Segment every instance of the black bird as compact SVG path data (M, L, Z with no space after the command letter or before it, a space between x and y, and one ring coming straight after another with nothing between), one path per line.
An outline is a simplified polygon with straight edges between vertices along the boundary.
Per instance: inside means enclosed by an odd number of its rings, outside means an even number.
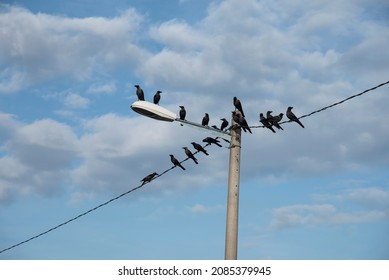
M191 158L197 165L198 163L198 162L194 155L193 154L187 147L183 147L184 151L185 149L185 154L189 157L187 158Z
M279 123L282 119L284 114L282 113L278 114L280 115L273 116L272 120L272 124L279 129L283 130L283 129L280 125Z
M274 133L276 133L274 129L272 128L272 124L264 117L263 113L260 113L260 121L265 127L269 129Z
M205 149L199 144L195 142L191 142L191 143L195 149L199 152L203 152L204 154L209 155Z
M160 94L161 93L163 92L158 90L155 94L153 100L154 104L157 104L158 106L161 97Z
M220 141L214 138L210 137L205 137L207 138L203 139L203 142L205 142L209 144L214 144L220 147L221 147L223 146L219 144Z
M241 113L244 118L245 116L245 114L244 114L242 106L240 100L236 97L234 97L233 100L233 104L237 110L238 109Z
M290 106L290 107L287 108L286 116L292 121L296 122L297 123L303 128L304 128L304 126L295 115L291 110L294 108Z
M233 111L232 113L233 119L243 130L245 132L249 131L251 134L252 132L246 120L240 112Z
M221 130L223 131L228 125L229 124L227 120L224 118L220 119L222 122L220 129Z
M148 175L144 178L141 180L142 184L143 185L153 180L156 175L157 177L158 173L154 172Z
M205 113L205 115L202 120L202 126L208 126L209 122L209 114L207 113Z
M144 94L143 89L138 85L133 86L136 87L136 94L138 98L138 100L142 101L146 100L144 98Z
M281 114L277 116L273 116L271 115L272 111L267 111L267 120L270 124L274 126L278 129L281 130L283 130L283 128L278 124L279 120L280 122L283 116L283 113L281 113Z
M242 127L240 121L241 123L240 115L241 117L240 113L236 112L237 111L233 111L232 114L232 118L235 123L239 126ZM243 129L246 133L246 129L244 128Z
M216 125L212 125L211 127L217 130L219 130L219 129Z
M184 107L185 106L178 106L181 108L179 112L179 115L181 120L185 120L186 115L186 111Z
M171 162L175 165L173 166L178 166L184 170L186 170L175 157L171 154L170 153Z
M266 116L267 119L270 123L273 117L272 114L271 116L272 111L267 111Z
M244 116L242 115L240 115L240 122L241 126L246 133L246 130L248 130L250 134L251 133L252 135L252 132Z

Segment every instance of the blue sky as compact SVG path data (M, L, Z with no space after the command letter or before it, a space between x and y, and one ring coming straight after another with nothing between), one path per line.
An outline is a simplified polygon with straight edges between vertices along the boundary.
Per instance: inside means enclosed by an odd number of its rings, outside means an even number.
M220 117L230 118L233 95L242 101L248 124L259 125L258 114L271 109L276 115L292 105L297 115L303 115L389 80L389 22L387 1L265 1L245 0L207 1L203 0L151 1L43 1L1 1L0 9L0 250L36 235L139 185L139 181L149 173L163 171L171 167L169 153L184 160L183 147L202 140L207 134L172 123L164 123L142 117L128 108L136 100L134 84L141 84L149 101L157 90L163 91L160 105L178 113L179 105L187 107L187 119L199 122L206 111L210 114L211 124L220 125ZM294 123L288 123L275 134L264 128L253 129L253 134L243 134L242 143L238 258L243 259L389 259L389 195L388 172L389 163L388 86L383 87L303 120L305 130ZM142 188L44 236L0 254L0 259L223 259L229 149L208 146L209 157L198 153L199 164L183 162L187 170L175 169Z

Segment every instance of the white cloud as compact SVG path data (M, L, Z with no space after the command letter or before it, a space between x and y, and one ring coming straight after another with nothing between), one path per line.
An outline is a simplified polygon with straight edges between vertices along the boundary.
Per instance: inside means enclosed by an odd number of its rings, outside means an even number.
M344 193L337 196L336 199L344 201L350 201L365 208L370 209L374 209L378 210L389 211L389 190L381 188L375 187L366 187L364 188L358 187L346 191Z
M78 150L78 141L77 137L69 126L50 119L44 119L28 124L16 122L12 119L8 119L8 126L12 126L12 132L6 135L5 141L3 149L6 154L0 158L1 181L0 185L3 201L15 198L19 195L27 195L31 193L36 193L46 195L50 195L58 192L62 185L67 179L67 171L71 166L77 156Z
M87 93L96 94L110 94L116 91L116 84L113 82L109 82L111 83L99 84L93 84L87 89Z
M200 213L200 214L208 212L208 210L204 205L200 204L197 204L189 208L190 212L195 213Z
M188 51L192 51L197 49L201 50L205 46L212 44L212 42L209 37L204 34L200 31L191 27L185 22L174 19L163 23L158 26L151 27L150 33L151 37L157 41L163 44L166 48L181 52Z
M196 214L203 214L215 211L218 211L224 208L223 207L222 205L209 206L206 206L202 204L196 204L193 206L188 208L191 213Z
M83 97L78 94L74 93L70 93L65 97L64 102L66 107L73 109L84 109L88 107L90 103L90 100L87 98Z
M341 185L346 184L351 187L339 193L317 194L312 196L316 201L325 202L322 204L303 204L291 205L277 208L273 210L273 219L271 223L270 228L274 230L280 230L299 226L320 225L326 225L349 224L373 222L389 218L388 212L389 208L389 190L384 188L372 187L357 187L365 182L355 181L349 182L342 182ZM347 205L344 210L341 208ZM333 205L335 202L338 206Z
M6 137L13 133L17 126L18 126L18 122L15 120L15 116L11 114L5 113L0 112L0 136L5 137L2 139L6 139Z
M350 191L348 194L349 199L355 202L360 203L369 207L380 208L384 208L389 209L389 190L379 189L381 188L371 187L373 188L358 189Z
M8 93L15 92L21 89L28 81L27 75L25 73L18 71L15 69L6 68L6 69L0 71L0 93Z
M0 14L0 21L2 41L0 48L0 63L7 66L0 74L0 93L14 92L39 82L51 80L64 76L68 76L80 81L87 79L94 71L98 71L99 65L115 63L127 64L127 66L136 64L147 53L135 45L138 29L143 18L132 9L127 10L117 17L109 19L100 17L80 18L70 18L39 13L34 14L25 9L13 6L5 6Z
M381 211L351 212L341 212L334 206L330 204L308 205L301 204L303 205L292 205L278 208L273 211L273 220L270 226L270 229L277 230L281 230L299 226L316 225L334 225L338 224L361 223L372 222L388 218L387 213Z

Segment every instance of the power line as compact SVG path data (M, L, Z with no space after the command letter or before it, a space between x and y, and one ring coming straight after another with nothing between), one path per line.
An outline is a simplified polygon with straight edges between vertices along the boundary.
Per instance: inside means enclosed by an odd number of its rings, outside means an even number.
M138 186L109 200L77 216L66 221L39 234L32 237L0 251L0 253L1 253L19 246L23 244L31 241L48 233L65 225L82 217L116 200L140 188L144 186L145 184Z
M385 85L389 84L389 81L388 81L363 91L359 93L346 98L340 101L334 103L330 105L324 107L320 109L314 111L308 114L303 115L298 118L299 119L309 117L315 114L326 110L333 107L341 104L354 98L361 96L366 93L377 89ZM261 125L257 126L250 126L250 128L265 128L265 126L264 125ZM290 120L286 120L279 123L280 124L291 122Z
M29 242L53 231L90 213L102 207L107 205L112 202L137 190L143 187L147 184L156 179L164 175L175 168L176 168L176 166L172 166L150 180L119 195L103 203L76 216L45 231L32 237L11 246L0 251L0 254L4 252L12 249L21 245ZM188 156L187 158L179 162L181 163L185 162L190 158ZM202 147L204 148L210 145L211 144L207 144ZM197 151L192 154L196 154L199 152Z
M387 81L376 86L368 89L360 93L353 95L338 102L332 104L328 106L322 108L318 110L312 112L308 114L302 116L299 118L304 118L323 111L335 106L339 105L347 101L360 96L370 91L376 90L377 89L387 84L389 84L389 81Z

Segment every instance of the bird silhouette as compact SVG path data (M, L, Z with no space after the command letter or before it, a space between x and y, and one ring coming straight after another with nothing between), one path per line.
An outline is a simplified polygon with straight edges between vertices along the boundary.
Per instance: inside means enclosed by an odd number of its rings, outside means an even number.
M154 172L150 174L145 177L141 180L142 184L143 185L153 180L154 178L154 177L158 175L158 173Z
M295 115L292 111L293 107L291 106L290 105L287 109L286 115L290 120L295 122L299 124L303 129L304 127L304 126L300 121Z
M193 154L187 147L183 147L184 150L186 155L188 156L188 158L192 159L197 165L198 163L198 161Z
M245 132L249 131L251 134L252 132L246 120L243 116L239 111L233 111L232 114L233 119L243 130Z
M157 104L158 105L161 98L160 92L161 93L163 92L158 90L155 94L153 100L154 104Z
M174 165L175 166L179 166L181 169L186 170L174 156L175 155L170 154L171 161Z
M278 129L281 130L283 130L283 128L278 124L279 120L280 122L283 116L283 113L278 114L280 115L274 116L271 115L272 111L268 111L267 114L267 121Z
M221 130L223 131L228 125L230 123L224 118L223 118L219 120L223 121L222 122L220 129Z
M134 85L135 88L136 86L136 94L138 98L139 101L143 101L145 100L144 97L144 93L142 88L138 85Z
M209 120L209 114L207 113L206 112L202 120L202 126L208 126L209 122L210 118Z
M209 155L205 149L199 144L195 142L191 142L191 143L195 149L199 152L201 152L207 155L207 156Z
M210 137L207 137L203 139L203 142L205 142L209 144L214 144L220 147L221 147L223 146L219 144L220 141L214 138Z
M260 113L260 121L265 127L269 129L274 133L276 133L276 131L272 128L272 124L264 117L263 113Z
M235 108L239 110L243 117L245 117L245 114L244 114L242 106L240 101L237 97L233 97L233 104L235 107Z
M181 108L179 112L180 120L185 120L186 115L186 111L184 106L178 106Z

